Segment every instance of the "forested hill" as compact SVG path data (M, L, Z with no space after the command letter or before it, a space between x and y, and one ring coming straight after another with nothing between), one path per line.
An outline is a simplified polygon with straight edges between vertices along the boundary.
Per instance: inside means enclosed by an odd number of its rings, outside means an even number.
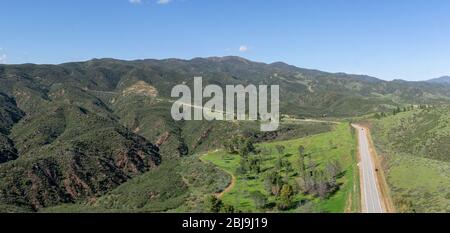
M335 74L299 68L282 63L267 64L254 62L238 57L211 58L123 61L111 59L104 59L56 65L0 65L0 205L12 208L16 206L33 209L65 203L103 194L132 178L157 167L166 160L210 149L222 145L220 138L253 126L248 124L230 126L223 122L174 122L170 116L170 92L173 86L184 83L192 86L193 76L202 76L205 84L216 84L222 86L236 84L253 84L280 85L281 113L302 117L320 117L324 115L335 117L345 117L390 110L404 104L446 104L450 96L449 86L424 82L384 81L371 77L339 73ZM259 134L254 137L268 137Z
M85 62L71 63L56 65L32 65L32 64L0 66L1 83L0 92L16 97L14 90L18 88L25 87L43 96L52 89L59 87L72 87L84 90L93 95L98 96L103 93L93 91L121 92L141 80L155 88L161 97L169 97L172 86L185 82L190 84L195 76L203 76L205 84L212 83L220 85L235 84L278 84L281 88L281 99L283 112L303 116L319 116L325 114L333 116L351 116L379 110L406 103L445 103L450 98L450 87L438 83L422 82L409 82L398 80L389 82L367 76L338 73L330 73L299 68L280 62L269 64L254 62L238 57L213 57L209 58L197 58L190 60L173 59L124 61L111 59L98 59Z

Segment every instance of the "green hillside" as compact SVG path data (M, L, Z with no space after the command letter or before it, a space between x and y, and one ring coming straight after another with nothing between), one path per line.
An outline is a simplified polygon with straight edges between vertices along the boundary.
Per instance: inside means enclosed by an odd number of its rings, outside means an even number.
M280 113L299 118L346 118L384 111L391 111L399 106L418 104L440 106L449 102L450 86L426 82L384 81L368 76L324 72L299 68L282 63L264 64L237 57L213 57L209 58L122 61L113 59L100 59L56 65L0 65L0 211L32 210L37 211L65 204L87 206L97 210L120 211L129 207L137 211L198 210L203 198L198 190L206 189L210 191L223 186L224 174L199 165L199 169L216 174L219 184L210 184L204 187L187 186L165 196L154 196L151 202L139 200L127 202L127 190L141 193L140 186L132 183L138 182L146 193L153 185L162 194L169 188L153 182L151 176L160 178L174 171L167 168L176 163L179 170L187 169L186 161L196 155L223 148L224 142L234 136L244 136L259 143L302 138L329 131L330 124L285 122L276 132L259 132L259 122L234 122L174 121L170 115L170 110L173 100L169 95L173 86L183 83L193 86L193 77L202 75L204 85L215 84L223 87L234 84L280 85ZM423 157L448 162L445 152L447 137L440 131L448 122L441 122L436 126L426 121L419 123L435 129L417 139L429 143L422 149L414 143L402 149L409 153L423 152ZM172 174L166 185L186 183L186 175ZM187 198L195 204L188 206L178 204ZM326 212L343 208L333 208L323 208ZM432 121L433 116L426 116Z
M377 120L373 120L373 137L378 150L384 159L387 172L387 180L392 192L394 202L399 212L449 212L450 210L450 166L449 142L450 136L450 109L446 107L444 108L427 108L404 112Z

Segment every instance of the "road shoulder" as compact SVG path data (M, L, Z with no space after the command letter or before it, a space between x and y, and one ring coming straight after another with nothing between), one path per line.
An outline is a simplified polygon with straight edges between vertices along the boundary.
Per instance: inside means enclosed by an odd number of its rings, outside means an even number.
M395 213L395 209L393 203L390 193L390 190L386 180L385 175L386 174L382 165L382 159L378 154L375 147L374 143L373 143L371 131L369 127L363 125L362 127L366 129L368 139L370 154L377 170L376 175L377 185L380 191L382 200L383 209L388 213Z
M361 160L360 149L359 151L360 144L359 129L352 124L352 128L353 127L355 131L356 141L357 141L356 146L357 164L359 179L359 183L360 189L359 187L360 194L359 192L360 198L360 207L359 211L362 212L366 209L365 204L363 185L363 181L362 177L363 177L362 171L360 167L361 165Z

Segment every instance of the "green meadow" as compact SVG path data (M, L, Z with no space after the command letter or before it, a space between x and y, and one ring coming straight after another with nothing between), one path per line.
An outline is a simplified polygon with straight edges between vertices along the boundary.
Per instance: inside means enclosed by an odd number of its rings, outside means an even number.
M335 193L325 199L322 199L296 191L293 199L295 206L285 212L329 212L333 213L346 212L356 212L359 208L359 189L358 172L355 152L356 144L356 139L353 130L348 123L341 123L334 127L332 131L311 136L292 140L270 142L257 144L256 147L262 152L258 155L262 157L261 173L249 175L247 174L240 174L236 171L240 163L240 156L236 154L230 154L222 150L209 153L203 156L202 159L209 162L230 173L236 177L236 184L231 190L223 195L222 200L224 203L234 206L237 210L245 212L275 212L279 211L273 206L276 201L276 197L268 193L264 185L264 178L266 173L274 169L276 161L281 157L287 158L294 168L288 174L289 182L293 187L297 187L299 165L298 161L299 157L298 148L302 145L305 149L305 153L310 160L314 161L317 167L324 167L327 162L335 160L339 161L342 166L343 171L338 180L339 188ZM258 208L251 194L258 190L267 198L268 204L266 208ZM284 146L285 150L283 154L278 153L276 148L280 145Z

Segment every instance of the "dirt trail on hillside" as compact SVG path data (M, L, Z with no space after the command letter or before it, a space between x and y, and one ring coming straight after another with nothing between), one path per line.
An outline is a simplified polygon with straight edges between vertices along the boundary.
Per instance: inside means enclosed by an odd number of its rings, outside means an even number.
M220 199L227 193L231 191L234 187L236 183L236 177L230 172L226 170L219 167L219 169L220 169L225 172L231 176L231 181L228 185L222 192L216 193L215 194L216 197ZM199 159L204 163L210 163L202 158L208 154L205 154L199 157ZM218 167L217 165L216 167Z
M236 177L231 173L225 170L224 171L228 173L231 177L232 178L230 183L222 192L218 193L215 194L217 198L221 199L225 194L231 191L234 187L236 183Z

